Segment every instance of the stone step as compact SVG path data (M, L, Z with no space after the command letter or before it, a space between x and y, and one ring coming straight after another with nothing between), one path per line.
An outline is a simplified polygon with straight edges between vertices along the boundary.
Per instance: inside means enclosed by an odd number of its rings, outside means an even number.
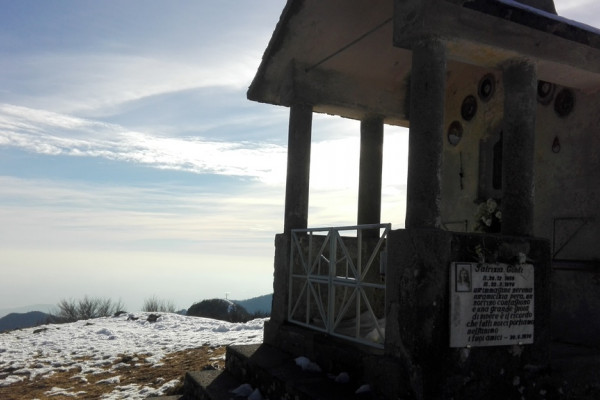
M212 370L186 373L184 387L185 399L194 400L222 400L241 399L247 397L236 397L230 392L243 384L249 384L252 388L259 389L263 398L268 399L276 399L313 400L317 399L336 400L367 399L381 399L375 393L371 392L356 394L356 390L361 386L361 382L352 379L347 383L338 383L324 372L314 372L304 371L296 365L294 357L273 347L264 345L232 345L227 348L226 365L225 370Z
M188 372L185 377L184 386L185 400L227 400L239 398L234 396L231 391L242 384L225 370L205 370L207 371Z
M573 344L554 342L552 348L552 363L551 361L552 374L556 386L563 392L574 398L583 400L600 398L600 387L597 383L600 379L600 349Z
M295 359L289 354L270 346L262 344L263 345L234 345L227 348L226 369L238 382L250 384L254 388L258 388L263 396L270 399L290 398L301 400L326 399L330 400L367 399L376 399L377 397L374 393L370 392L355 394L356 390L362 385L359 378L352 379L347 383L337 383L324 372L316 372L304 371L295 363Z

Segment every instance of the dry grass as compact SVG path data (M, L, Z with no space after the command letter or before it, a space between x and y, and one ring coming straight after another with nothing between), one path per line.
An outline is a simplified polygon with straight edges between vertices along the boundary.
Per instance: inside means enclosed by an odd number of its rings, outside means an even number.
M181 381L177 387L170 391L167 395L181 393L183 377L186 371L196 371L208 368L215 367L220 369L224 367L224 361L220 359L216 361L210 359L223 357L226 347L203 347L191 349L169 354L162 360L163 365L155 366L146 362L143 354L122 355L118 361L105 367L107 372L93 375L89 374L85 376L87 382L77 376L81 373L80 368L59 371L48 377L39 376L31 380L27 379L6 387L0 387L0 399L7 400L29 400L33 399L46 400L71 400L75 397L63 395L51 395L45 394L55 387L66 389L71 393L84 392L78 395L76 399L98 399L104 394L112 392L117 386L136 385L157 389L167 382L176 379ZM121 377L119 383L96 383L117 375ZM121 363L129 365L109 372L112 366Z

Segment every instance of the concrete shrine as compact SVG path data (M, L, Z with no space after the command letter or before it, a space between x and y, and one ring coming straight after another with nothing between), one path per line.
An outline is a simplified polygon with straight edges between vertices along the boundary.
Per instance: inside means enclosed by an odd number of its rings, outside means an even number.
M288 0L248 94L249 100L290 107L284 231L276 237L273 308L271 319L265 328L265 344L312 359L327 371L349 371L369 383L378 397L428 399L534 398L534 394L577 391L576 382L566 382L577 373L593 381L599 378L555 362L553 352L561 342L595 347L600 343L597 300L600 223L597 219L600 190L599 115L600 95L600 31L557 16L552 0L513 1L509 0ZM317 112L359 120L361 145L357 219L345 227L308 228L312 114ZM410 128L406 221L381 221L382 154L385 124Z

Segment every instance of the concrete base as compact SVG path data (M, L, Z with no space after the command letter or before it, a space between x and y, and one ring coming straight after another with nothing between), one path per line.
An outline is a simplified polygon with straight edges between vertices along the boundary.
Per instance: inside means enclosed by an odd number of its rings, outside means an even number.
M185 393L185 399L218 400L245 398L234 396L230 391L242 384L249 384L254 389L258 389L264 399L288 399L301 400L324 399L332 400L363 399L384 400L382 396L372 391L356 393L357 389L364 383L359 377L349 374L349 382L335 382L336 375L331 375L325 372L304 371L297 365L292 355L267 345L228 346L227 352L226 371L205 371L186 374Z
M285 235L278 235L276 246L275 296L282 299L281 303L274 304L275 315L265 327L265 343L293 356L305 356L316 362L326 371L333 374L345 371L372 385L380 396L392 399L477 399L486 398L519 399L526 393L532 393L542 387L547 391L557 391L560 386L550 374L551 316L551 279L550 246L546 240L526 237L448 232L437 229L405 229L391 231L387 239L386 296L386 335L384 351L356 344L286 323L282 304L287 298L287 267L289 260ZM534 344L462 348L451 348L449 344L450 331L449 268L453 261L478 262L482 256L489 263L513 263L520 253L526 254L529 262L534 265Z
M382 350L377 349L329 336L323 333L289 324L280 324L266 323L265 328L265 342L269 337L269 343L279 349L284 349L293 357L304 356L314 361L326 372L334 375L343 371L365 383L370 384L375 392L383 398L398 398L412 399L409 371L399 360L384 354Z
M225 371L214 371L188 372L185 377L184 394L180 396L168 396L156 398L162 400L224 400L241 399L247 397L236 397L230 392L243 383L248 383L254 388L259 388L264 398L277 399L399 399L408 400L416 398L405 392L400 394L391 392L397 388L396 381L402 378L402 372L389 367L394 365L384 356L379 357L378 370L385 371L378 383L350 374L351 380L348 384L335 383L330 377L336 375L325 373L311 373L301 370L295 363L292 355L267 345L250 345L248 346L230 346L227 353L227 366ZM550 368L540 369L533 365L527 365L519 370L518 375L513 375L514 371L504 370L507 381L503 384L498 384L486 388L474 376L472 380L464 379L455 381L455 386L461 386L462 390L451 395L441 395L439 399L543 399L564 399L595 400L600 398L600 351L585 347L554 343L552 347L552 360ZM354 391L358 382L371 383L373 391L357 395Z
M236 388L241 384L233 376L226 371L222 370L211 370L209 371L204 371L188 372L185 377L184 388L184 395L183 399L196 400L229 400L236 397L232 395L231 390Z
M385 350L387 355L399 360L408 368L413 394L420 399L442 399L446 398L479 399L494 393L501 393L503 399L519 396L518 388L537 385L540 372L548 369L550 362L550 252L548 242L540 239L474 234L464 234L431 229L392 230L388 239L388 263L386 281L386 307L387 313ZM477 261L482 254L488 262L511 262L520 253L525 253L535 267L535 308L534 345L524 345L457 348L449 348L449 266L452 261ZM514 384L519 379L520 385Z
M600 262L587 263L567 261L553 263L552 298L552 337L554 341L569 344L575 344L592 349L600 349Z

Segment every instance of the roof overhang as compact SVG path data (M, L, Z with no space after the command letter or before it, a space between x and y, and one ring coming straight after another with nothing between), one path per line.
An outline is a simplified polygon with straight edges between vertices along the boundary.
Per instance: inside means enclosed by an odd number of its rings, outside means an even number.
M397 1L395 17L394 44L408 49L414 41L429 36L436 36L446 42L449 59L482 67L500 69L507 60L518 58L527 59L536 65L539 79L588 92L594 92L600 90L600 31L596 29L511 0L434 0L412 1Z
M411 45L414 41L433 36L445 42L448 49L448 73L464 64L500 70L505 61L516 58L526 58L537 65L539 79L587 91L600 90L600 35L597 30L509 0L288 0L256 75L248 91L248 99L287 107L295 102L305 102L313 105L315 111L356 119L375 114L384 116L386 123L407 126L407 84L411 66Z
M294 102L306 102L312 104L315 111L359 119L365 115L374 113L386 116L388 123L401 124L405 118L403 109L406 77L410 69L410 51L393 47L393 2L389 0L289 0L284 10L255 78L248 91L248 98L255 101L288 106Z

